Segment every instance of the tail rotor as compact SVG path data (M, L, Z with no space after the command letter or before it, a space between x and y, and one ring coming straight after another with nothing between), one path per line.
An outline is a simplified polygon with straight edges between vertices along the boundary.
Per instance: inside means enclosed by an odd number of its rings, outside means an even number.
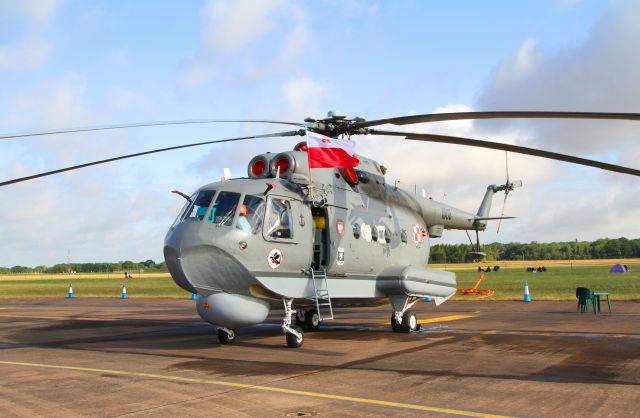
M517 188L522 186L522 180L517 180L510 183L509 172L508 157L508 153L506 150L505 153L506 180L505 184L498 187L495 191L504 191L504 197L502 209L501 213L500 218L503 218L505 210L507 199L510 192ZM498 225L497 229L497 233L499 233L501 225L502 219L500 219Z

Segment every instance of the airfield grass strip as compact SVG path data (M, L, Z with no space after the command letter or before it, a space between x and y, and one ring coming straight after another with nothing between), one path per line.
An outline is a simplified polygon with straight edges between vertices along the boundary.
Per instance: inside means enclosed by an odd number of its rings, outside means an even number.
M523 296L523 282L527 279L533 300L575 300L575 287L587 287L596 291L609 292L613 300L640 300L640 259L622 261L630 267L627 273L609 273L610 266L614 263L610 260L581 260L572 264L544 261L526 262L522 264L499 262L488 262L475 264L447 265L446 270L456 272L459 289L471 288L479 278L478 266L488 266L501 265L500 271L484 273L486 278L480 285L481 289L495 289L495 295L487 300L521 300ZM68 286L72 283L75 297L120 297L123 283L127 285L127 294L129 298L188 298L190 295L175 284L168 273L139 273L132 279L125 279L121 273L98 273L70 275L62 274L39 275L31 274L18 274L0 275L0 298L63 298L67 296ZM525 267L536 267L540 265L547 266L547 272L526 273ZM461 296L455 295L454 300L477 299L473 295Z

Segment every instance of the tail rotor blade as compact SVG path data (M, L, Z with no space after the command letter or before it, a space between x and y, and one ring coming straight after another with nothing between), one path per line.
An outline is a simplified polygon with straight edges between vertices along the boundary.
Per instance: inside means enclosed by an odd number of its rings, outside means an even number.
M504 216L505 209L506 205L507 197L508 199L508 194L506 190L505 191L505 195L504 197L502 209L499 222L496 233L499 233L501 225L502 219Z

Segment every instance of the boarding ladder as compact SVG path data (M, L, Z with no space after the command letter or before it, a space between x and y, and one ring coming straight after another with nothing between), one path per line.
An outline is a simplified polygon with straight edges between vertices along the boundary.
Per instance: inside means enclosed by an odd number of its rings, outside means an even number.
M332 305L327 282L326 270L324 268L320 270L311 269L312 280L314 287L314 293L317 310L320 321L329 320L334 320Z

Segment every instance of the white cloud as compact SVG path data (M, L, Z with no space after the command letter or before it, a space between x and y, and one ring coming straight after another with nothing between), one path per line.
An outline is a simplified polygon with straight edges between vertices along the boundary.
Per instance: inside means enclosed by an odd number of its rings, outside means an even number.
M45 64L53 49L51 42L47 39L46 32L57 11L62 4L61 0L43 0L39 1L22 1L18 2L8 1L0 1L0 25L19 22L24 23L24 27L20 30L18 35L14 35L13 43L5 42L0 44L0 71L32 71L40 68Z
M575 7L580 3L580 0L555 0L556 8L560 10L561 11L566 11Z
M280 0L265 0L261 1L243 0L209 0L203 11L206 22L204 37L204 43L208 47L226 52L231 52L244 47L272 27L273 23L269 18L275 9L284 3Z
M187 59L183 84L191 88L205 85L217 79L223 79L227 81L255 82L283 68L301 55L309 41L309 35L306 25L307 21L306 14L300 5L284 0L250 1L210 0L203 9L204 23L200 43Z
M0 19L13 19L17 18L26 20L28 24L41 27L48 25L55 15L57 11L63 3L63 0L11 1L13 0L2 0L0 3Z
M13 45L4 46L0 44L0 71L6 70L23 71L28 71L40 68L46 61L49 56L52 49L52 44L45 39L36 37L28 37Z
M577 46L568 46L556 51L536 47L532 40L527 40L515 56L499 66L484 92L480 96L477 107L483 110L558 110L620 112L640 112L640 105L637 99L640 95L640 74L636 70L640 64L640 56L632 52L640 49L640 33L637 29L640 24L640 2L612 2L610 8L592 28L586 40ZM592 153L598 157L611 152L615 145L619 149L635 145L640 134L640 125L632 122L574 121L538 122L506 122L500 125L526 127L532 131L532 142L543 147L578 153Z
M291 78L285 81L282 87L282 90L287 110L285 112L286 118L292 120L302 120L308 116L321 116L324 112L324 102L330 90L328 84L316 81L307 76L300 76Z

